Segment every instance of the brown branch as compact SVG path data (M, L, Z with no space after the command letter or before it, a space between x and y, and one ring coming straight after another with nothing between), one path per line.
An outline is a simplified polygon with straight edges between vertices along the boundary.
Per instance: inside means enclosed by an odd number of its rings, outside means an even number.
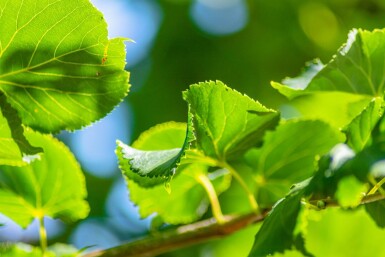
M105 250L102 250L86 254L82 257L149 257L158 255L169 251L214 239L226 236L243 228L248 226L248 225L262 221L267 215L268 211L266 211L261 214L252 213L240 216L225 216L225 223L219 223L213 218L197 222L192 224L180 226L179 228L164 231L152 236L125 244L117 247Z
M201 221L191 224L160 232L145 238L134 241L123 245L108 249L93 252L83 255L83 257L152 257L167 252L199 243L220 238L233 233L252 224L263 221L266 217L269 211L270 210L266 210L261 214L251 213L239 216L228 215L224 217L225 221L223 223L219 223L213 218ZM385 199L384 195L376 193L376 194L367 195L362 199L360 204L365 204ZM317 206L317 202L321 201L325 203L325 208L332 207L340 207L337 201L333 199L324 199L320 200L312 200L308 203Z

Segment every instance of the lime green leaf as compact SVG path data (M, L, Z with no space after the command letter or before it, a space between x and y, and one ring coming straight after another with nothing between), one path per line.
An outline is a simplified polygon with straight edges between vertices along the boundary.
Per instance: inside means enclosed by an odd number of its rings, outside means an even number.
M373 97L369 97L347 93L337 92L318 92L314 93L308 94L296 98L290 101L290 106L294 107L295 110L300 113L300 118L311 119L317 119L328 123L338 128L342 128L348 125L356 116L360 114L371 101Z
M286 96L292 98L302 94L306 94L310 92L331 91L337 91L372 96L383 96L385 83L384 72L385 38L385 30L375 30L371 32L359 29L359 30L354 29L349 34L347 43L343 46L333 58L322 70L318 72L304 90L295 90L292 84L287 85L289 88L284 89L284 86L274 82L273 86Z
M248 257L264 257L278 252L282 254L285 250L289 250L296 246L305 256L313 256L305 250L303 243L304 243L301 234L295 235L295 229L297 224L297 220L301 209L301 202L302 193L298 192L283 199L274 206L268 217L267 217L258 233L256 234L254 244Z
M186 163L179 166L173 179L158 177L142 177L131 171L127 159L120 157L120 152L118 148L118 158L120 158L120 166L127 181L131 200L139 206L139 211L142 217L146 217L156 212L161 217L163 221L174 224L188 223L198 219L205 213L209 205L209 199L204 188L199 181L199 176L207 176L218 195L230 186L231 176L228 171L218 170L208 174L208 167L197 164L190 165ZM166 149L174 148L180 146L186 138L186 129L187 125L184 123L168 122L156 126L142 133L138 139L133 143L133 147L140 149L144 149L148 152L157 152L168 151Z
M385 210L385 200L381 200L383 201L379 201L366 204L365 205L366 212L370 215L370 217L374 220L378 227L383 228L385 228L385 214L384 216Z
M242 153L260 142L266 130L274 128L277 124L279 119L278 113L273 110L266 108L249 97L229 88L220 81L214 82L213 81L192 85L183 95L185 100L189 103L191 112L193 116L194 129L197 139L197 148L205 153L205 155L221 160L237 157Z
M0 118L0 165L4 165L21 166L26 165L29 161L39 157L38 153L42 152L42 148L32 146L24 136L24 129L16 111L7 103L4 95L0 93L0 111L1 109Z
M43 256L43 254L40 248L34 246L21 243L11 244L4 246L0 246L0 256L5 257L39 257ZM79 251L75 248L73 246L61 244L55 244L50 246L48 251L45 252L44 256L48 257L75 257L80 256Z
M128 90L128 73L124 71L125 61L124 39L116 39L108 40L107 33L107 26L101 13L94 8L88 0L66 1L0 1L0 89L6 96L7 100L19 114L23 123L35 129L45 132L55 132L65 129L71 130L80 128L104 116L118 104L126 94Z
M337 190L335 194L335 196L341 206L345 208L352 208L358 206L368 189L366 184L363 183L359 181L356 177L351 175L343 178L339 181Z
M373 99L365 109L349 124L345 130L347 137L347 143L352 149L356 151L360 151L370 142L371 138L372 131L382 116L384 112L384 102L383 98L378 97Z
M161 183L170 180L175 173L176 168L189 145L193 139L191 126L182 125L172 122L159 125L143 133L139 139L133 144L134 147L148 149L144 151L136 149L125 144L119 141L117 141L118 146L116 152L119 162L119 166L125 176L129 179L133 180L140 185L146 187L150 187ZM166 140L173 136L173 139L169 141ZM173 148L167 150L168 147Z
M299 121L289 121L277 127L275 131L266 133L263 146L259 149L254 149L248 152L245 157L249 165L254 168L256 181L259 185L258 189L257 198L258 202L263 205L270 206L287 193L290 186L311 176L316 171L316 157L325 154L335 145L340 142L344 141L344 135L324 122L318 121L297 120Z
M40 218L44 216L48 216L54 218L59 218L66 221L73 221L87 217L89 209L88 205L84 199L86 195L85 181L79 165L72 154L65 145L55 139L51 136L45 136L35 132L29 131L25 131L26 138L33 144L40 145L44 148L45 154L39 159L27 166L21 167L2 166L0 169L0 212L13 220L21 226L26 227L35 218Z
M180 172L174 179L169 182L170 191L165 190L165 186L163 184L150 188L144 188L137 185L134 181L128 180L128 186L131 200L139 206L139 212L142 217L146 217L155 213L161 217L164 222L172 224L186 224L197 220L207 211L209 204L209 199L204 188L199 182L199 176L207 176L210 180L218 196L230 186L231 176L226 170L218 170L214 172L208 173L208 167L199 165L183 165L178 168Z
M249 251L253 244L253 238L256 233L260 227L260 224L255 224L257 225L249 226L232 234L218 240L211 242L207 245L205 245L205 249L210 249L211 256L226 257L244 257L248 256Z
M49 247L49 253L51 253L55 255L53 256L60 257L78 257L82 251L83 250L78 250L78 249L71 245L64 244L60 243L56 243L50 246Z
M0 246L0 256L5 257L37 257L42 256L42 253L40 248L29 245L19 243L17 244L12 244L5 246Z

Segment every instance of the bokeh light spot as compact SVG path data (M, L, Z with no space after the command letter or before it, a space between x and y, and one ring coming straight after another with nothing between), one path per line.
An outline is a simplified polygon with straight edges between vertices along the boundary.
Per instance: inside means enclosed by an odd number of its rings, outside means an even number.
M126 59L128 68L134 66L147 57L157 33L162 19L162 12L156 1L142 0L117 0L113 1L99 0L92 0L92 2L103 14L108 25L109 35L110 38L119 37L125 37L133 40L137 43L128 42L126 45L127 55Z
M117 164L117 160L115 155L116 141L118 139L128 143L131 133L132 113L127 104L120 104L117 108L104 118L91 126L76 132L70 135L69 145L78 159L82 166L88 172L98 177L106 178L114 176L118 173Z
M302 5L298 10L299 14L299 19L300 25L303 31L308 38L320 47L327 49L333 49L337 47L338 42L338 38L340 31L339 25L336 17L334 13L326 6L321 3L317 2L309 2Z
M210 34L215 35L226 35L235 33L239 31L245 27L247 23L248 19L248 8L246 2L242 0L227 0L223 1L217 0L197 0L192 4L190 12L192 19L199 28L204 31Z

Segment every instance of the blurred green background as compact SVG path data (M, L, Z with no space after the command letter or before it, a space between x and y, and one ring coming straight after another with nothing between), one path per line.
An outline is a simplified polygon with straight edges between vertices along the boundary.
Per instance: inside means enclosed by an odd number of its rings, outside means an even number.
M131 91L124 102L107 117L91 127L75 133L62 133L58 136L69 145L82 165L85 171L91 209L90 217L84 221L70 226L57 221L47 220L49 241L69 242L80 248L94 244L98 248L111 247L147 234L150 219L139 220L136 209L129 201L114 156L115 140L119 139L127 143L132 142L143 131L159 123L173 120L183 122L187 119L187 107L181 94L189 85L206 80L220 80L229 86L259 101L270 108L280 108L287 101L270 87L270 81L280 81L287 76L296 76L307 61L318 58L327 63L339 47L346 41L348 32L353 28L375 29L385 27L385 0L195 0L92 0L94 4L104 13L109 26L111 37L121 36L133 39L137 43L127 43L127 68L131 73ZM322 256L384 256L381 244L371 238L377 238L381 241L385 236L385 232L375 228L374 224L361 212L354 213L329 210L322 215L314 213L309 223L309 248ZM170 254L164 256L246 256L257 227L252 227L226 239ZM0 241L5 240L36 242L36 224L24 232L15 225L0 228ZM332 239L328 231L334 228L340 231ZM337 212L338 218L330 219L331 212ZM366 255L364 249L370 249L370 254ZM290 253L284 256L298 256ZM357 247L362 250L352 252Z

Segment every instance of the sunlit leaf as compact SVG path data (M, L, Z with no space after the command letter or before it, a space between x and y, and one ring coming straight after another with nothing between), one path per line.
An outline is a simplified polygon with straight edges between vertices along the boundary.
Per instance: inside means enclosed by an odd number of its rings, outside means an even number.
M130 193L130 197L133 202L139 206L139 211L142 217L146 217L155 213L161 217L164 222L172 224L180 224L189 223L195 221L203 215L207 210L210 203L204 188L199 182L199 177L204 176L208 177L216 191L217 196L230 186L231 178L230 174L224 170L219 170L208 174L207 167L199 165L188 165L179 167L182 171L169 182L169 191L166 190L164 184L149 188L145 188L138 186L134 181L128 181L128 186Z
M337 92L317 92L315 93L307 94L296 98L290 101L290 106L296 110L301 115L298 117L309 119L317 119L328 123L338 128L346 127L356 116L360 114L371 101L372 97L368 97L361 95L357 95L349 93Z
M89 211L88 203L85 200L86 194L85 181L79 165L70 151L62 143L50 136L45 136L35 132L28 131L25 133L28 140L33 144L40 145L44 148L45 153L41 158L24 167L18 167L4 166L0 167L0 213L4 214L23 227L27 227L34 218L40 218L44 216L48 216L54 218L59 218L66 221L75 221L86 217Z
M184 99L189 103L193 117L194 128L197 139L197 148L205 153L205 155L216 158L220 160L237 157L242 153L261 142L262 137L267 130L272 129L277 125L279 119L279 115L276 111L266 108L259 103L246 96L228 87L219 81L215 82L211 81L190 86L189 90L184 92Z
M314 76L305 88L297 89L289 82L288 89L284 89L284 86L274 82L273 86L286 96L292 98L302 94L306 94L310 92L316 92L337 91L370 96L383 96L385 83L384 71L385 63L383 56L385 55L385 30L375 30L371 32L359 29L350 31L347 43L343 46L328 64Z
M345 208L352 208L358 206L368 189L366 184L364 184L357 179L356 177L352 176L346 176L339 181L337 191L336 190L335 196L341 206Z
M49 250L44 253L43 255L42 250L38 247L21 243L13 244L8 243L5 247L0 245L0 256L5 257L39 257L43 256L47 257L79 257L79 250L75 249L73 246L61 244L55 244L49 247Z
M128 91L128 73L124 71L125 61L124 39L107 39L107 26L101 13L94 8L88 0L64 1L38 1L26 0L24 1L0 1L0 89L5 95L9 104L18 112L23 123L35 129L45 132L55 132L65 129L71 130L80 128L103 117L119 103Z
M128 170L123 169L123 173L127 180L131 200L139 206L139 211L142 217L146 217L155 213L161 217L163 221L174 224L187 223L197 220L206 212L209 205L209 201L205 189L200 182L200 177L207 177L218 195L230 186L231 177L228 171L224 170L219 170L209 173L207 165L185 163L179 166L173 179L159 177L142 177L135 173ZM168 122L154 127L141 134L141 135L133 144L134 148L144 149L148 152L159 152L168 151L163 149L174 148L183 144L186 137L186 129L187 125L183 123ZM127 159L121 159L120 165L127 163ZM151 151L156 149L160 151Z
M7 103L4 95L0 93L0 161L0 165L4 165L21 166L26 165L29 161L39 157L38 153L42 152L42 148L32 146L24 136L24 129L16 111Z
M312 176L316 169L316 157L325 154L335 145L343 141L344 137L342 133L323 122L317 121L297 120L299 121L290 121L281 125L274 131L266 133L263 146L259 149L254 149L248 152L245 157L247 162L254 170L256 181L259 185L257 188L257 200L264 206L270 206L278 200L286 195L291 185Z
M350 147L356 151L362 150L370 141L372 132L377 123L383 115L384 111L384 102L383 98L374 98L369 104L347 127L345 131L347 135L347 142Z

